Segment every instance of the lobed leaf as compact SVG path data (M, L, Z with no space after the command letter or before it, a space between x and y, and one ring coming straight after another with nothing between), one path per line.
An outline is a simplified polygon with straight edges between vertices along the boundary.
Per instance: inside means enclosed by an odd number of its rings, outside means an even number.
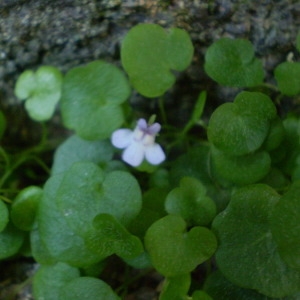
M263 83L264 73L261 61L256 58L255 59L253 46L248 40L238 39L233 40L228 38L221 38L209 47L205 55L205 63L204 67L207 74L221 85L235 87L249 87L258 85Z
M218 107L213 113L210 119L208 129L208 139L219 149L230 155L244 155L252 152L260 148L269 133L270 123L276 116L276 109L270 98L264 94L256 92L241 92L236 97L233 103L225 103Z
M135 178L127 172L121 171L113 171L105 176L104 172L98 166L93 163L87 162L79 162L74 164L66 171L56 195L59 209L71 228L78 234L85 237L86 232L93 228L92 221L99 214L110 214L116 218L122 225L126 226L137 216L141 209L142 204L141 199L141 192L138 184Z
M108 138L114 130L120 127L123 122L124 118L122 109L120 105L129 97L130 92L130 88L127 80L123 73L116 67L103 61L97 60L86 65L71 69L66 75L64 79L62 90L61 110L64 124L67 128L75 130L76 134L83 139L92 140L96 140Z
M166 211L170 214L181 216L190 226L204 226L209 225L212 221L216 214L216 206L212 199L206 195L206 188L201 182L194 178L190 177L183 177L180 182L179 186L168 193L165 204Z
M25 103L25 107L29 114L32 119L38 121L44 121L49 120L52 116L55 110L56 105L60 99L61 95L61 86L63 78L61 72L57 68L50 66L42 66L35 72L28 70L24 71L17 80L15 88L15 93L17 97L21 100L27 99Z
M146 249L149 253L153 266L162 274L167 277L171 277L180 275L191 272L196 266L202 263L211 257L216 249L217 245L216 239L213 233L209 229L202 227L194 227L188 232L186 232L186 224L180 216L169 215L152 224L145 235L145 245Z
M300 272L300 226L299 222L300 214L300 205L299 201L300 189L300 181L298 180L292 184L286 193L281 197L279 201L276 205L272 213L271 220L271 230L275 240L278 246L278 250L282 259L286 262L289 267L296 269Z
M269 297L279 298L292 295L299 291L300 281L300 272L290 269L280 256L278 251L278 247L273 238L269 223L273 208L280 198L276 191L264 184L255 184L240 188L235 190L228 206L224 211L215 218L212 227L218 238L219 246L216 252L216 261L219 268L223 275L234 284L242 288L254 289L263 294Z
M85 244L85 240L77 234L71 228L62 214L57 204L56 197L57 199L57 193L63 178L63 174L50 177L47 181L44 188L44 195L39 206L37 218L38 222L38 228L41 241L41 245L37 245L37 247L45 247L44 251L50 255L53 259L64 262L77 267L85 267L100 261L103 257L98 256L87 248ZM45 260L49 259L46 255Z
M191 62L193 54L193 45L188 35L184 30L176 28L172 28L167 31L158 25L154 24L140 24L130 29L122 43L121 52L121 58L123 67L128 74L131 82L135 89L144 96L152 98L160 96L166 92L174 83L176 79L172 71L183 71Z

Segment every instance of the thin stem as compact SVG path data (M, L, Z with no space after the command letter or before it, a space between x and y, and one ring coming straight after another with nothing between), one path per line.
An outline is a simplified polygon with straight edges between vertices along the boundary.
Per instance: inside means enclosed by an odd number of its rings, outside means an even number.
M12 200L4 196L0 195L0 200L2 200L7 203L10 204L12 203Z
M164 102L164 101L163 97L159 97L158 102L161 116L164 124L165 124L169 123L167 121L167 116L165 111Z
M6 152L3 148L4 147L0 147L0 154L3 158L5 162L5 163L7 167L10 163L9 157Z
M27 157L22 157L14 163L4 174L1 178L0 181L0 187L1 189L7 179L9 178L15 169L16 169L23 163L27 160Z

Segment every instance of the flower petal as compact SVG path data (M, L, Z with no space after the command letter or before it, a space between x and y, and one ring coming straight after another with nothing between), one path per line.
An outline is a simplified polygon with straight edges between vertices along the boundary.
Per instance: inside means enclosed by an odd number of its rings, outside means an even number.
M142 162L144 158L145 151L145 147L141 143L133 141L124 151L122 157L123 160L130 165L135 167L140 165Z
M140 118L137 122L137 126L140 130L145 131L147 130L148 126L146 120L141 118L141 120Z
M120 149L122 149L128 147L132 141L132 134L133 134L132 130L126 129L119 129L114 132L113 133L111 137L111 143L116 147Z
M151 125L148 127L148 133L154 136L155 135L160 131L161 127L162 126L158 123L155 123Z
M166 157L164 152L160 145L155 143L156 144L151 145L146 148L145 154L146 160L150 163L154 165L157 165L164 161Z

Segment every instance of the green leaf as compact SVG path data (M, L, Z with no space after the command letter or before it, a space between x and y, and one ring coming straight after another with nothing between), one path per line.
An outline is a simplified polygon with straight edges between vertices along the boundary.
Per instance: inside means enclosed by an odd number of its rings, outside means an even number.
M139 237L143 239L147 230L153 223L166 215L166 213L164 205L168 190L163 188L153 188L146 191L143 195L142 208L140 212L133 221L129 224L128 228L130 232Z
M272 166L269 172L260 182L268 185L275 189L276 191L280 191L281 192L285 190L286 190L287 186L289 186L290 182L288 178L287 178L282 171Z
M216 214L216 206L212 199L206 195L206 188L201 182L194 178L190 177L185 177L181 179L179 187L172 190L168 195L166 199L165 205L166 211L170 214L179 215L187 222L189 226L204 226L209 225L212 221Z
M54 112L56 106L61 96L62 73L56 68L51 66L42 66L35 72L28 70L24 71L17 80L15 88L15 93L17 97L21 100L26 100L25 107L29 114L32 119L38 121L44 121L49 120L52 116Z
M60 211L72 229L78 234L85 237L86 232L93 228L92 221L99 214L110 214L116 218L122 225L126 226L137 216L141 209L142 204L141 197L141 192L138 183L134 177L128 173L123 171L114 171L105 175L103 171L98 166L93 163L87 162L79 162L74 164L66 171L56 195Z
M123 259L127 265L128 265L136 269L140 269L153 268L153 267L150 260L149 254L145 251L143 252L137 256L131 259Z
M172 165L170 173L171 184L172 183L174 187L179 185L179 183L182 177L193 177L198 179L206 187L207 191L207 195L213 199L217 207L217 211L222 211L226 207L229 200L229 191L221 188L220 184L216 183L212 180L210 167L210 147L207 145L202 145L200 146L195 146L185 154L181 155L178 159L176 159Z
M29 186L21 191L14 200L12 204L11 211L11 219L15 226L22 230L26 231L30 231L33 227L37 211L37 208L43 194L43 190L39 187L35 186Z
M183 130L183 134L187 133L194 125L198 122L202 115L206 101L207 95L206 91L202 91L199 95L193 110L192 115L189 121L185 126Z
M263 151L255 152L256 153L240 156L231 156L227 155L223 152L212 146L211 149L211 160L212 172L215 177L219 180L219 177L237 185L244 185L253 183L257 182L265 177L269 173L271 166L271 160L268 152Z
M132 259L140 255L143 251L143 246L141 242L137 237L132 235L126 230L124 226L117 221L114 217L108 214L99 214L94 218L93 222L94 230L90 230L86 235L86 239L87 247L92 251L104 257L115 254L125 259Z
M77 67L70 70L66 75L63 84L61 106L62 115L64 124L67 128L75 130L77 135L83 139L94 140L108 138L114 130L120 127L123 122L124 118L122 109L120 105L129 97L130 89L128 82L124 74L116 67L108 63L98 60L83 66Z
M224 277L220 271L216 271L209 275L205 282L204 286L204 290L214 299L223 300L231 300L235 299L242 300L274 300L278 298L271 298L250 289L245 289L233 284ZM289 297L279 298L283 300L291 300L293 299L296 300L300 298Z
M171 71L183 71L191 62L193 54L193 45L188 35L184 30L176 28L172 28L167 31L158 25L154 24L139 24L131 29L126 36L122 43L121 54L122 65L128 74L131 82L135 89L144 96L152 98L160 96L166 92L174 83L176 79Z
M165 276L168 277L176 276L191 272L198 265L209 259L213 254L216 249L217 245L216 239L213 233L209 229L202 227L194 227L188 232L186 232L186 224L181 217L173 215L169 215L153 223L148 230L145 236L145 245L146 249L149 253L152 263L156 270Z
M274 73L276 81L277 81L278 87L281 93L288 96L292 96L296 95L300 93L300 63L294 62L283 62L276 67Z
M0 139L1 139L4 133L7 126L7 122L5 116L1 110L0 112Z
M290 269L281 258L278 252L278 247L273 238L270 228L269 222L274 205L277 203L280 197L271 187L263 184L256 184L236 189L228 206L225 210L214 219L213 225L213 229L217 236L219 242L219 246L216 253L216 261L220 270L228 280L242 288L254 289L263 294L269 297L279 298L291 295L299 291L300 281L300 272Z
M162 286L162 290L159 297L159 300L171 300L169 299L176 300L182 300L187 294L189 290L191 282L191 276L188 272L188 274L185 274L173 277L167 278L164 281Z
M212 298L205 292L200 290L196 290L196 292L195 290L192 296L192 300L213 300L213 298ZM218 300L220 300L219 297Z
M209 47L205 55L205 63L204 67L207 74L221 85L235 87L251 87L263 83L264 73L261 61L256 58L255 59L253 46L248 40L238 39L221 38Z
M9 214L8 209L5 203L0 199L0 232L4 230L9 221Z
M83 238L74 232L70 227L57 205L57 192L60 186L64 176L61 174L50 177L45 184L43 197L39 206L37 218L38 222L38 228L41 240L42 247L46 247L51 257L59 261L65 262L76 267L85 267L98 262L104 258L97 255L88 249Z
M271 227L272 233L276 242L278 246L278 250L282 258L291 268L297 268L300 272L300 226L299 222L300 216L300 205L299 201L300 189L300 181L295 181L291 186L288 191L284 194L276 205L273 211L271 218Z
M73 163L83 161L88 161L92 162L96 164L103 164L111 160L113 155L113 148L110 142L106 140L94 141L86 141L75 135L70 137L59 146L55 152L53 165L51 171L52 175L60 173L65 171L69 169Z
M33 285L33 291L35 299L52 300L56 300L61 299L60 296L61 290L65 290L65 285L72 280L80 276L80 273L78 269L70 266L64 263L59 262L58 264L46 266L47 265L41 266L34 276Z
M121 300L106 283L99 279L91 277L80 277L74 279L70 281L61 289L60 296L59 300L88 300L95 299L116 300Z
M191 122L192 120L194 124L198 122L201 117L202 116L206 101L207 96L207 92L206 91L202 91L199 95L197 99L197 101L193 110L192 116L191 118Z
M290 116L283 120L283 124L285 132L285 135L284 139L280 145L279 149L275 153L276 156L279 156L278 162L277 164L278 168L289 176L293 176L294 171L297 166L297 161L300 150L300 140L299 127L300 125L299 118L294 116Z
M6 226L5 229L0 232L0 260L11 257L12 256L18 253L24 241L24 232L21 231L15 227L13 225L10 221Z
M276 107L268 96L264 94L256 92L241 92L236 97L233 103L224 103L215 110L210 119L208 129L208 138L216 147L230 155L244 155L252 152L260 148L269 133L270 121L276 117Z
M30 240L31 254L37 263L42 264L48 265L55 264L57 261L51 254L46 246L43 242L40 235L39 229L37 227L30 231Z
M262 146L266 151L270 151L276 149L280 144L283 140L285 135L285 131L282 120L278 117L277 117L271 121L269 132L267 137L264 142Z

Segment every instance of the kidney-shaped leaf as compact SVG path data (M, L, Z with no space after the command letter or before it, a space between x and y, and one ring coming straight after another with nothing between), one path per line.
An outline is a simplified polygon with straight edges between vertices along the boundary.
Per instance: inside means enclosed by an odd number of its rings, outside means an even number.
M11 218L15 226L22 230L28 231L32 229L35 220L38 204L41 199L43 194L43 190L39 187L35 186L29 186L21 191L14 200L11 210Z
M278 87L281 93L286 94L284 95L292 96L296 95L300 93L300 63L294 62L285 62L280 64L276 67L276 68L274 72L275 78L278 84Z
M105 138L109 137L113 131L119 127L123 121L123 113L120 104L124 102L128 97L130 92L128 81L122 72L116 67L108 63L101 61L95 61L84 66L77 67L70 70L66 75L63 82L61 106L63 121L65 126L76 131L77 135L84 139L93 140Z
M264 77L264 73L261 61L256 58L255 59L253 45L247 40L239 39L234 40L227 38L222 38L211 45L208 49L205 55L205 70L210 77L222 85L236 87L249 87L261 84Z
M42 66L35 72L28 70L24 71L17 80L15 88L15 93L17 97L21 100L26 100L25 107L29 114L31 118L37 121L44 121L50 119L54 113L55 107L61 96L61 92L62 76L61 72L57 68L50 66Z
M117 300L121 300L113 291L110 286L109 286L103 281L99 279L91 277L79 277L70 281L66 284L64 286L61 290L59 300L90 300L94 299Z
M49 260L49 256L59 261L65 262L76 267L85 267L100 261L103 257L91 251L86 247L84 239L72 230L58 207L56 199L56 195L64 175L62 174L50 177L47 181L44 188L44 194L38 209L38 213L37 217L38 223L38 228L41 241L38 241L38 243L32 242L36 247L41 247L46 255L42 255L42 260ZM40 258L38 253L37 261ZM34 249L33 253L36 253Z
M281 256L288 265L293 268L300 270L300 222L299 224L300 216L300 203L299 199L300 193L300 181L296 181L282 197L276 205L271 218L272 232L274 238L278 245L278 249Z
M254 289L267 296L277 298L291 295L299 291L300 281L300 272L290 269L281 258L278 252L277 245L273 239L269 224L269 221L272 210L280 197L271 187L263 184L256 184L237 189L233 194L227 209L215 218L213 224L213 229L218 237L219 245L216 254L217 265L226 278L240 287Z
M265 177L268 173L270 169L271 165L271 159L269 154L265 151L259 151L251 154L240 156L231 156L227 155L223 152L212 146L211 149L211 160L212 172L217 178L221 178L225 179L230 182L238 185L242 185L254 183Z
M212 221L216 214L216 206L214 202L211 198L206 195L206 188L201 182L194 178L190 177L185 177L181 179L179 187L172 190L167 196L165 204L166 210L169 214L173 214L181 216L190 226L206 226Z
M208 130L208 138L216 147L230 155L242 155L247 154L256 150L262 145L268 134L271 120L276 117L276 110L275 106L269 97L264 94L256 92L242 92L238 94L233 103L227 103L223 104L216 109L210 118Z
M190 64L193 54L193 46L187 33L183 30L177 28L173 28L167 31L158 25L154 24L139 24L130 30L123 41L121 51L121 57L123 66L130 78L130 80L136 90L143 95L150 98L160 96L170 88L174 83L176 79L171 70L182 71Z
M80 276L79 270L64 263L58 263L54 265L41 266L37 272L34 276L33 285L33 290L35 299L52 300L56 300L60 299L60 290L63 289L66 284L70 281Z
M104 163L110 161L113 155L113 148L110 142L106 140L90 141L84 140L77 136L78 135L73 135L60 145L57 149L54 156L54 160L51 171L52 175L60 173L67 170L73 163L81 161L90 161L94 163L99 164Z
M216 239L213 233L208 229L204 227L193 227L190 231L186 232L186 224L180 216L173 215L169 215L153 223L148 230L145 236L145 243L146 249L149 253L153 266L162 274L168 277L171 276L175 276L191 272L196 266L202 263L211 257L216 249L217 245Z
M93 227L92 222L96 215L103 213L113 215L122 225L126 226L139 214L142 204L141 193L139 186L135 178L127 172L121 171L114 171L105 176L104 172L96 164L89 162L79 162L72 165L72 167L66 172L56 195L58 205L61 211L62 215L74 231L83 236L89 230Z
M13 225L10 221L6 226L5 229L0 232L0 260L10 257L18 253L23 243L25 237L24 232L21 231L15 227Z

